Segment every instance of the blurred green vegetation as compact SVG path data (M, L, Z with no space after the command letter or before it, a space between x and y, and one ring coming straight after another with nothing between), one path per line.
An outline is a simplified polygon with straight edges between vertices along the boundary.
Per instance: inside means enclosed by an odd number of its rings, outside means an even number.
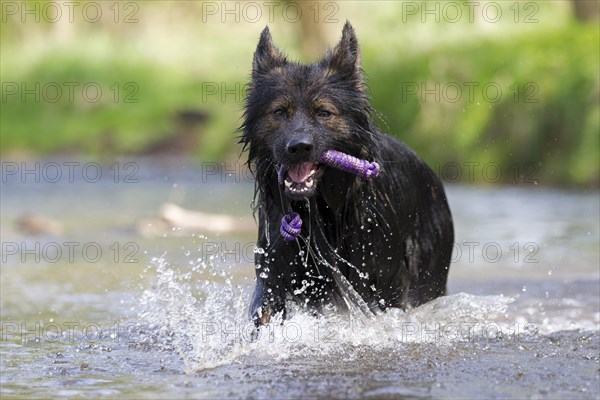
M424 155L432 166L456 163L463 166L462 172L467 173L466 163L481 163L475 170L475 178L481 178L482 167L495 162L504 167L505 179L514 178L514 169L519 168L524 176L516 180L537 180L541 183L554 183L598 184L600 123L598 54L591 51L598 43L598 27L574 25L550 32L540 32L519 38L518 45L507 41L484 40L466 45L458 44L422 54L373 74L369 80L375 108L385 115L391 131L410 142L417 152ZM445 178L453 178L452 172L449 168ZM400 86L389 82L403 82Z
M176 114L183 110L197 110L210 114L208 122L199 129L199 143L193 151L204 161L238 157L240 149L235 139L243 108L243 87L249 78L252 54L261 30L268 22L277 45L295 59L306 61L338 40L343 22L350 20L357 31L373 104L383 117L377 119L381 128L407 142L436 169L452 163L467 165L497 163L504 171L502 182L515 181L515 171L542 184L557 184L599 186L600 134L599 32L597 21L583 23L575 20L568 1L537 2L536 23L522 24L526 8L516 18L506 2L505 18L494 24L463 18L458 23L407 14L406 4L426 4L413 2L353 2L323 3L318 6L321 13L316 24L294 24L276 12L272 24L266 16L258 21L240 20L207 13L206 2L161 2L123 3L117 18L111 2L102 3L103 18L97 24L84 21L76 11L74 22L22 21L19 15L3 15L0 66L2 81L0 131L1 155L13 157L59 153L114 154L136 154L157 141L182 130ZM315 30L308 50L302 32ZM480 170L475 169L475 181L486 181ZM129 14L138 22L122 23ZM463 167L462 180L470 179ZM304 8L305 15L317 9ZM338 21L327 24L330 15Z

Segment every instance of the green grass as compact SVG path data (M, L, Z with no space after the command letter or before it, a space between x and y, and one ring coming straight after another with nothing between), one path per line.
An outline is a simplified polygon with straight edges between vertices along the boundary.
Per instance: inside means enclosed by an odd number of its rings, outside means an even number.
M477 162L483 165L495 162L503 166L536 164L537 168L536 177L541 184L571 183L597 186L599 177L599 75L598 54L591 49L599 47L597 27L573 25L556 31L543 31L519 38L517 47L510 41L485 40L465 45L456 45L434 50L377 70L369 80L374 105L387 119L382 128L405 140L432 164ZM421 91L422 85L428 90L434 89L437 82L440 89L429 93ZM490 88L487 97L483 90L486 85ZM503 92L497 97L496 87ZM473 88L471 99L468 85ZM463 92L457 95L456 87Z
M578 24L565 15L564 3L540 3L539 21L555 21L551 27L543 24L515 25L506 19L489 33L472 24L422 24L418 20L397 24L400 6L390 0L367 16L358 4L340 2L340 14L352 20L359 35L373 106L384 116L379 122L382 129L404 140L435 167L455 163L499 164L504 171L534 167L534 175L526 171L524 179L534 178L541 184L599 185L600 96L597 24ZM2 26L0 154L45 154L68 151L92 154L135 152L176 130L176 112L185 109L201 110L210 114L197 149L189 149L206 161L238 156L235 132L240 123L243 104L242 87L248 80L253 49L263 24L198 24L194 17L199 4L183 2L175 8L160 4L144 5L140 12L140 24L113 28L84 25L68 42L36 40L35 29L45 34L52 26L16 26L10 22ZM293 56L300 52L294 24L271 23L275 42ZM99 101L86 100L81 91L86 82L103 89ZM498 101L487 100L481 90L485 84L502 88ZM338 24L323 26L330 45L339 38ZM30 89L40 84L40 102L31 93L22 97L22 85ZM514 173L503 173L502 182L512 183ZM64 91L58 100L52 101L56 85ZM78 82L70 100L67 82ZM473 99L468 98L468 81L474 84ZM422 85L435 91L427 95L420 92ZM458 98L451 85L463 90ZM473 178L485 182L480 171ZM181 23L169 24L169 15ZM10 94L17 84L18 93ZM417 87L417 93L406 92Z

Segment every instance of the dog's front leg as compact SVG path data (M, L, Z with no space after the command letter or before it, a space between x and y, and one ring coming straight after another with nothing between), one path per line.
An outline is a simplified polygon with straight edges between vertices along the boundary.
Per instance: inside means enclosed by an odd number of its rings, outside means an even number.
M250 310L251 315L250 316L253 322L257 327L268 324L273 316L279 313L282 313L282 319L286 318L285 296L275 291L277 289L269 287L269 282L265 279L257 275L257 283L254 292Z

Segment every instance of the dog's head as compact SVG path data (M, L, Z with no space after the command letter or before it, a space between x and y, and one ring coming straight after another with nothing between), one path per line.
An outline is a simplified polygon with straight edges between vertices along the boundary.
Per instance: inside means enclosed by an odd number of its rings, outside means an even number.
M316 192L319 181L328 171L319 161L326 150L338 150L356 156L362 155L366 144L370 139L370 107L366 95L358 43L352 26L347 22L344 26L340 42L319 61L309 65L289 61L274 45L268 28L264 28L254 55L252 76L247 99L242 140L250 149L249 159L251 163L277 169L286 194L291 199L307 198ZM259 167L256 173L273 175Z

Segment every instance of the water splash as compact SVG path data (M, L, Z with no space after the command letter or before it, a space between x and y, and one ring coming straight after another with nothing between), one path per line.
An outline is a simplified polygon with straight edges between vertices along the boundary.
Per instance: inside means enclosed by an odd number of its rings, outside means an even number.
M249 360L282 360L297 357L319 357L330 355L350 359L366 349L398 351L406 343L435 343L442 346L479 337L491 338L509 334L511 328L502 323L508 304L514 299L501 296L475 296L462 293L440 298L414 309L406 311L392 309L365 320L360 309L342 315L326 311L323 315L315 316L293 305L289 314L293 317L284 321L275 317L270 324L257 331L248 318L248 308L252 287L237 285L229 269L200 260L184 268L170 264L165 257L154 258L149 268L155 271L153 284L142 293L138 313L142 322L152 330L157 340L177 351L183 360L186 372L190 373Z
M232 362L237 356L238 351L234 341L230 343L222 340L212 332L225 331L226 327L245 320L245 307L249 298L241 287L232 284L230 275L223 269L215 267L212 263L208 264L202 260L185 271L171 264L164 258L156 258L152 260L151 267L155 268L156 276L154 284L143 292L140 301L139 316L144 323L152 327L160 340L168 341L181 356L188 372L199 368L209 368Z

